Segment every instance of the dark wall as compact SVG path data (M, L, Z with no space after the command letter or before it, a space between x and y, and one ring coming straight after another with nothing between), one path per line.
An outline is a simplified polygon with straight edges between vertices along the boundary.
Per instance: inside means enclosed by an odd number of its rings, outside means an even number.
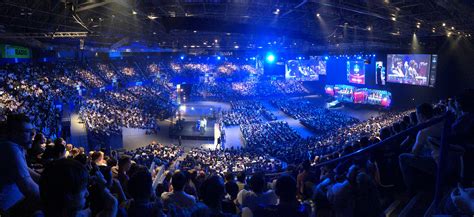
M447 38L439 43L437 47L433 49L418 50L417 52L406 51L390 51L378 52L375 58L372 58L370 64L366 65L366 85L351 84L347 81L346 74L346 62L348 59L344 57L338 59L334 56L329 59L327 63L327 71L326 84L349 84L358 87L364 87L378 89L384 89L390 91L393 99L392 104L396 107L414 106L422 102L436 101L442 99L453 96L468 88L474 88L474 46L472 42L468 40L459 38ZM438 61L435 87L429 87L404 84L388 83L384 86L375 84L375 61L383 61L386 68L387 66L387 54L402 54L405 53L413 53L438 54Z

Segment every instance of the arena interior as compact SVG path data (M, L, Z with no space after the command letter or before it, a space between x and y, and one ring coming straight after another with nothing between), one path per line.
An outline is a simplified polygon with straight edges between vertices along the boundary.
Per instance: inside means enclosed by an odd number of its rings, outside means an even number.
M474 216L474 39L474 2L468 0L0 0L0 217L116 217L349 217Z

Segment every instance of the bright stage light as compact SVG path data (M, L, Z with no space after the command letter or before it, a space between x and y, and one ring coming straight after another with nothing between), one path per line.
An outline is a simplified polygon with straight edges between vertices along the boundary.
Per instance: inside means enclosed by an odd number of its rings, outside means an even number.
M180 59L183 60L184 60L184 56L181 56Z
M275 61L275 57L273 53L267 53L266 57L266 61L269 63L273 63Z
M221 60L221 57L219 56L217 56L217 60Z

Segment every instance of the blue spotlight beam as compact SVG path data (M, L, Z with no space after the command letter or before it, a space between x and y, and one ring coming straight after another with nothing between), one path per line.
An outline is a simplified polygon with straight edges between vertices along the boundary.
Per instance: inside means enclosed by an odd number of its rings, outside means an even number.
M273 63L275 60L276 59L274 54L272 53L267 53L266 58L267 63Z

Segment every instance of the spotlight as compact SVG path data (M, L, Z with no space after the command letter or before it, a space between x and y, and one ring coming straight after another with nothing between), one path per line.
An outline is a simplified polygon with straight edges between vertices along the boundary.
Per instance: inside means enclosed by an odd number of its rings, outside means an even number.
M132 14L135 15L138 13L134 10L132 10Z
M217 60L221 60L221 57L219 56L217 56Z
M183 55L179 57L181 58L179 59L184 60L184 56Z
M327 56L325 56L324 59L327 60L330 58Z
M396 17L392 17L391 19L392 21L396 21Z
M273 14L278 15L280 13L280 9L277 8L273 13Z
M452 25L451 30L455 30L454 25L453 27Z
M446 25L446 23L442 23L442 26L445 27Z
M368 26L367 29L368 31L372 31L372 27Z
M240 47L237 45L235 45L234 48L237 49Z
M315 15L318 17L320 17L320 14L318 13Z
M148 19L153 20L157 19L158 17L153 14L151 14L147 16Z
M274 54L270 52L268 54L267 52L266 59L267 63L273 63L275 60L276 59Z

